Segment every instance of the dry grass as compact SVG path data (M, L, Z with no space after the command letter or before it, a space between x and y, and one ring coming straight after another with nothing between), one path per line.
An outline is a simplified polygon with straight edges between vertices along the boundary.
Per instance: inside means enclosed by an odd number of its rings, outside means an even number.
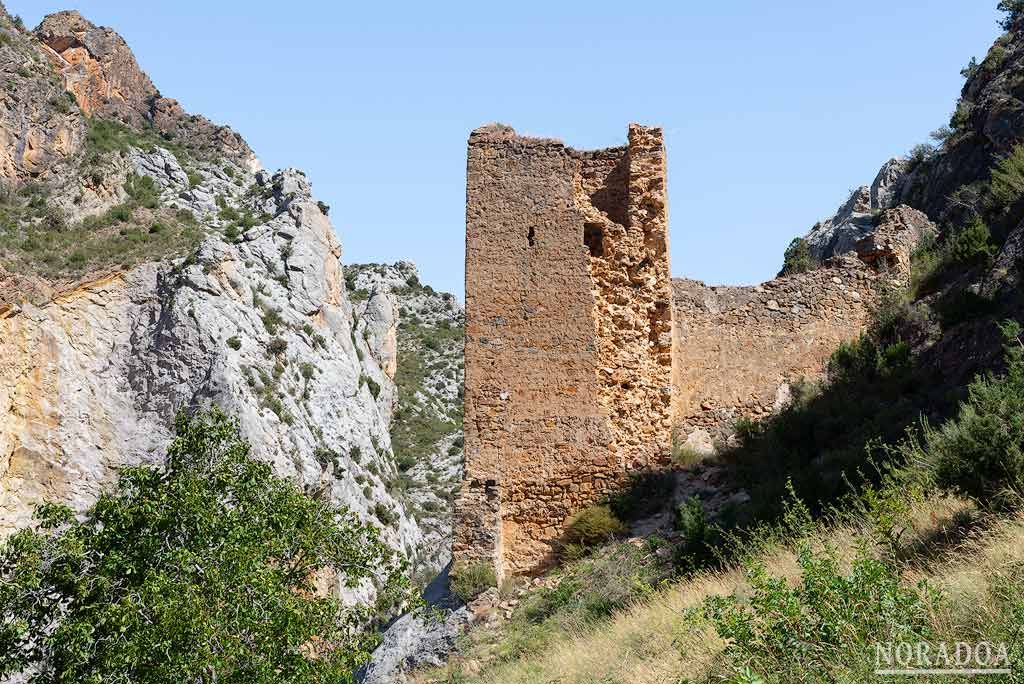
M660 684L706 680L713 671L725 645L712 630L699 629L683 620L685 610L700 605L709 595L745 594L750 588L740 567L719 572L702 574L664 588L631 609L617 614L605 623L554 636L543 649L511 662L487 661L499 633L471 635L468 648L445 668L417 674L418 684L453 682L480 684ZM1000 593L1007 586L1021 587L1024 564L1024 514L998 520L981 514L972 503L952 497L938 497L913 507L894 543L908 584L924 579L948 596L935 610L932 620L937 633L957 640L973 635L988 639L1011 621ZM816 534L810 543L838 548L842 558L852 559L855 542L867 532L866 525L849 524L828 528ZM772 548L763 558L770 573L797 582L800 573L793 548Z

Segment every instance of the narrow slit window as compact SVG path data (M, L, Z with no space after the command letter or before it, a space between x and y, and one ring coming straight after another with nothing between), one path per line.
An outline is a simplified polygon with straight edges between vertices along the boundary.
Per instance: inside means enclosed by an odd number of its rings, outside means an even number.
M604 257L603 232L603 228L600 224L592 223L586 223L584 226L584 231L583 240L589 250L592 257Z
M535 229L531 226L528 231L527 239L528 241L528 245L531 247L535 246Z

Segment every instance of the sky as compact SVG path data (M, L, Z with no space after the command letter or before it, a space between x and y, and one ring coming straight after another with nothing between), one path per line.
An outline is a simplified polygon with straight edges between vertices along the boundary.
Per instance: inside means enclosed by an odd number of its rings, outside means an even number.
M714 284L753 284L775 276L789 241L835 211L855 186L869 184L885 160L903 154L948 120L963 82L959 72L972 56L982 57L999 33L996 0L761 0L646 2L387 2L187 0L141 3L136 0L4 0L9 11L34 27L46 12L72 8L122 34L163 95L242 133L267 168L298 167L309 173L316 196L329 204L347 263L415 260L425 284L463 295L465 168L466 140L471 129L498 120L524 133L559 138L580 150L624 144L629 121L664 127L668 156L672 272Z

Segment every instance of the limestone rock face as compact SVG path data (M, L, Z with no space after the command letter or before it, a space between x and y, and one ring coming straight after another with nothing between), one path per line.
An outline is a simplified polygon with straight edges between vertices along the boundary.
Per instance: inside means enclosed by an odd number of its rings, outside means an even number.
M135 128L151 125L166 137L183 141L201 156L212 154L229 157L241 162L251 170L256 170L258 162L243 138L227 127L213 124L201 116L190 116L176 100L163 97L145 72L141 69L129 47L118 33L108 28L95 26L75 10L47 15L33 33L40 49L48 58L61 77L65 89L71 93L85 116L116 120Z
M421 578L425 580L445 567L451 558L452 532L452 493L458 488L463 468L462 414L464 309L452 294L437 292L421 283L415 264L407 261L390 265L364 264L345 267L360 332L379 366L395 380L397 388L394 415L390 426L392 445L406 487L406 503L415 514L424 535L420 564Z
M884 211L877 217L875 229L855 244L855 250L862 261L878 269L891 271L893 275L901 280L906 280L910 277L911 262L910 256L915 248L924 238L937 235L937 229L924 213L901 204L894 209Z
M160 94L149 78L140 68L128 46L118 34L110 29L96 26L86 20L76 11L65 11L46 16L34 33L41 43L50 49L59 62L66 89L74 95L85 115L117 119L135 126L142 126L147 120L150 101Z
M214 403L236 416L257 457L271 461L279 473L293 477L310 491L319 490L371 519L380 506L393 512L394 522L384 525L390 541L414 555L423 535L402 504L387 492L387 483L397 473L390 454L389 424L394 386L369 353L365 341L353 334L353 320L339 261L341 249L328 220L310 194L308 181L295 170L262 177L271 218L245 232L235 243L211 235L192 258L176 263L151 263L84 284L41 306L29 304L0 318L0 530L8 531L28 523L33 505L44 499L66 501L80 510L92 502L123 465L159 459L176 411ZM161 182L173 183L176 173L171 167ZM381 389L374 396L371 379Z
M818 262L856 250L857 243L871 235L877 226L878 213L895 206L904 183L909 163L904 159L892 159L883 166L870 186L863 186L854 191L833 216L815 225L805 237L811 256Z
M44 180L68 171L69 164L84 142L85 128L83 120L60 86L45 76L53 72L45 57L31 38L20 31L5 12L0 12L0 72L2 76L0 87L0 181Z

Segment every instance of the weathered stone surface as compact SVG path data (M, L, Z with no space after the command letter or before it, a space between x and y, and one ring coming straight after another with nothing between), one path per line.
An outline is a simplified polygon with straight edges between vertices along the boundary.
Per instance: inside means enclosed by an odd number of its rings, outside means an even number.
M48 180L67 171L71 161L81 148L85 138L85 125L77 110L65 96L61 86L48 78L53 71L35 41L15 27L6 12L0 12L0 137L0 181Z
M709 287L697 281L669 278L665 162L660 130L631 125L627 147L580 153L555 140L518 137L509 127L491 125L473 132L469 142L467 205L466 469L456 508L454 553L456 568L476 562L494 563L499 575L535 572L553 559L568 517L621 484L629 473L667 465L673 431L683 446L705 455L731 439L737 419L761 419L783 409L792 400L791 384L823 377L827 359L839 344L860 335L883 289L907 282L912 248L935 228L922 213L905 206L887 209L904 174L904 163L891 161L871 186L856 190L834 218L808 236L817 256L826 256L824 267L750 287Z
M466 471L456 508L455 563L493 562L499 574L535 572L553 559L566 519L616 484L631 470L662 465L670 456L671 315L664 152L660 130L631 125L627 147L580 153L554 140L519 137L507 126L491 125L472 132L469 142L467 205Z
M47 15L33 33L40 49L44 51L59 74L67 91L72 94L84 116L117 120L137 129L150 125L167 137L181 142L201 156L210 155L230 158L251 170L258 168L258 161L242 137L227 127L213 124L203 117L189 115L176 100L163 97L137 62L131 50L122 38L112 29L95 26L76 11L66 11Z
M60 67L66 89L73 94L85 115L117 119L137 127L144 125L148 117L150 102L160 94L149 78L140 68L128 46L118 34L110 29L96 26L86 20L76 11L65 11L46 16L34 32L40 42L51 50Z
M696 280L674 279L675 356L674 411L678 438L689 444L694 441L726 444L732 433L733 424L740 418L761 419L785 406L790 384L803 379L820 379L826 360L839 343L858 336L868 318L869 305L876 300L876 273L854 256L848 256L821 269L783 277L755 287L710 287Z
M870 186L863 186L854 191L846 201L833 216L816 224L805 237L812 258L820 262L855 250L858 243L871 235L877 226L879 213L896 206L901 191L906 181L906 175L910 165L906 159L891 159L883 166Z
M233 243L210 236L192 259L177 263L150 263L57 293L44 305L27 304L0 316L0 531L7 532L29 523L32 506L45 499L67 502L81 511L113 480L122 465L158 460L168 441L170 424L177 411L214 403L238 417L243 434L253 445L255 456L272 462L278 471L375 521L378 506L393 511L396 523L382 525L390 542L415 557L422 537L419 527L387 489L397 472L390 452L388 428L394 393L392 381L375 363L361 334L356 333L339 261L341 249L330 224L310 194L308 181L295 170L264 178L270 219L252 230L258 236ZM276 355L268 351L272 339L287 345ZM378 383L380 394L372 396L365 378ZM177 173L157 164L168 183ZM279 323L266 324L268 312L276 312Z

